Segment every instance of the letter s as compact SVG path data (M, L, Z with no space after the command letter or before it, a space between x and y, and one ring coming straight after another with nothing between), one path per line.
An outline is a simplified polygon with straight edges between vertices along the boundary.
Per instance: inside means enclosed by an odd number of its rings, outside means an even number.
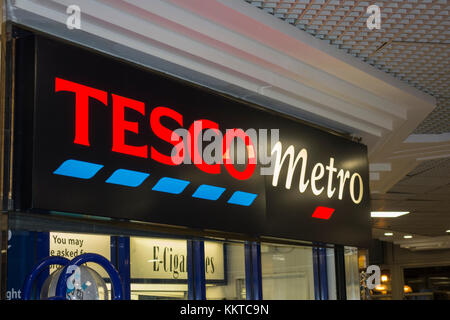
M150 118L150 124L152 129L156 136L165 141L168 142L176 147L179 146L180 140L180 136L175 133L171 130L163 126L160 121L161 117L165 116L170 118L174 120L181 126L183 126L183 116L179 113L169 108L160 106L155 108L152 112ZM181 163L173 156L168 156L161 153L155 149L156 148L151 147L151 158L156 161L168 165L178 165ZM178 139L174 141L173 137L178 138Z
M211 257L211 273L214 273L215 269L214 263L214 259L215 258Z

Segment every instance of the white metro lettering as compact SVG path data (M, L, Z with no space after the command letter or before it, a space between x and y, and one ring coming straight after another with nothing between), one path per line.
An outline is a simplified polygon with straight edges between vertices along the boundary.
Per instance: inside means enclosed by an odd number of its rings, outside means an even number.
M363 181L361 175L356 172L352 174L348 170L340 169L334 167L335 159L332 157L329 158L329 165L325 165L319 162L314 165L308 180L306 171L308 159L308 152L306 148L302 148L295 158L295 147L290 145L282 155L282 145L279 140L274 146L272 150L272 158L275 160L272 184L275 188L278 184L279 178L282 167L288 157L289 157L286 180L285 185L286 189L290 189L292 183L293 175L297 166L301 159L301 164L299 184L298 188L300 193L304 193L309 185L314 195L319 196L325 189L325 185L320 185L320 181L325 175L325 171L328 171L326 193L328 198L333 198L337 189L333 185L333 181L334 173L338 172L336 176L339 181L338 192L338 199L342 200L346 184L346 180L350 180L348 186L351 199L355 204L359 204L362 200L363 196Z

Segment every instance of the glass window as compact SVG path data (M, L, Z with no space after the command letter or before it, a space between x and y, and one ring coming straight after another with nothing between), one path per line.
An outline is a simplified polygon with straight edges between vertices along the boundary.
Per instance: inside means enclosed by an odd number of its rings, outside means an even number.
M22 299L21 292L26 277L36 266L41 259L50 256L60 256L70 260L84 253L96 253L111 261L111 237L107 235L102 235L79 233L55 232L38 232L18 230L10 230L11 237L9 242L8 257L8 299ZM79 268L79 288L75 286L73 290L73 298L80 299L111 299L111 282L108 274L101 266L95 263L87 263ZM37 299L45 299L55 295L57 281L60 275L61 266L51 265L49 269L44 270L34 283L32 298Z
M9 230L8 239L8 253L7 262L8 266L7 273L7 287L6 298L9 300L18 300L23 298L22 293L22 289L25 278L37 261L36 254L37 250L36 245L36 232L17 230Z
M245 255L244 244L240 243L205 241L205 271L206 293L206 299L211 300L239 300L246 299L245 280Z
M450 300L450 266L435 266L431 267L411 268L404 268L404 279L405 283L404 288L405 299L410 300Z
M328 300L337 300L336 274L335 263L335 255L334 248L327 248L326 250L327 272L327 276L328 296Z
M314 289L314 279L313 258L312 247L289 246L270 244L261 244L261 251L262 284L263 294L263 299L272 300L315 300Z
M390 271L389 269L382 269L381 272L380 281L380 285L376 286L374 289L370 290L366 290L361 293L365 296L363 296L362 299L369 299L388 300L392 300L392 287Z
M130 272L131 300L138 300L187 299L188 295L187 272L187 240L177 239L155 238L130 237Z
M344 250L345 272L346 284L346 290L347 300L360 300L360 279L358 259L358 249L353 247L345 247Z

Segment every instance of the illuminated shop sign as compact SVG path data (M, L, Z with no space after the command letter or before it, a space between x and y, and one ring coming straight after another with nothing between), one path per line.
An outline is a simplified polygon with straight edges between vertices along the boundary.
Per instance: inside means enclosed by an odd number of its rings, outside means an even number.
M175 131L165 127L161 123L161 117L167 117L183 127L183 115L168 107L158 106L151 110L149 125L154 135L168 143L173 144L175 151L168 155L163 154L153 147L147 145L135 146L124 143L127 131L139 135L138 123L125 120L125 112L127 108L136 111L141 115L145 117L145 106L143 102L113 94L111 111L113 116L112 123L112 147L110 151L137 157L149 158L162 164L174 166L185 163L184 158L188 155L194 164L202 171L209 174L221 174L221 162L232 177L238 180L247 180L254 174L256 163L256 153L253 141L242 129L235 129L227 130L224 136L219 138L219 149L214 150L222 156L217 163L209 164L203 160L203 153L199 148L199 137L205 129L212 130L219 136L219 124L213 121L204 119L194 121L186 132L188 141L184 141ZM347 179L349 181L349 193L353 202L359 205L363 196L363 183L361 175L357 172L350 175L350 171L340 169L335 178L338 180L338 188L333 187L334 174L339 170L334 167L334 158L330 156L328 166L319 162L312 167L310 178L306 178L306 170L308 158L308 151L304 148L296 155L292 145L283 151L282 143L278 140L271 151L273 158L273 173L272 186L277 187L281 170L285 161L289 161L285 187L290 190L296 167L301 160L300 180L298 189L302 194L309 186L314 196L319 196L324 190L325 186L317 187L318 181L322 179L327 171L327 182L326 193L328 198L332 198L335 194L341 201ZM75 94L75 130L73 143L89 147L89 99L96 99L108 107L108 93L98 89L55 77L55 92L70 92ZM53 173L80 178L92 178L103 166L73 160L65 162ZM150 175L121 169L108 178L107 182L137 187ZM230 148L235 138L239 138L245 143L246 167L243 171L236 170L230 155ZM208 192L213 197L219 197L224 189L210 186ZM355 196L355 180L358 186L359 193Z
M33 42L29 37L18 42L17 95L18 139L23 149L15 159L18 167L26 168L16 176L24 183L17 190L16 206L24 210L69 212L247 234L253 236L267 236L352 245L366 245L370 235L369 197L367 151L365 146L286 117L195 85L80 48L38 36Z

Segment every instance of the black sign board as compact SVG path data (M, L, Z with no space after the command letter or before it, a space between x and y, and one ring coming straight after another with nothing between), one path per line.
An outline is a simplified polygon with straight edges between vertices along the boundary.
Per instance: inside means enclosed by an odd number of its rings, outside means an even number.
M365 246L370 238L369 197L367 151L365 146L300 122L186 82L176 79L81 48L39 36L18 42L18 68L16 85L18 124L17 138L21 164L16 170L16 179L20 180L16 198L20 200L20 209L70 212L248 234L254 236L267 236L350 245ZM245 161L242 165L229 162L236 147L230 147L229 141L243 141ZM268 167L257 158L265 147L272 156L273 175L263 175L261 169ZM255 140L274 129L278 129L278 140L264 145ZM205 129L218 134L205 143ZM205 159L209 147L210 154L218 159L215 163ZM197 146L203 136L203 149ZM251 130L257 133L256 139L250 135Z

